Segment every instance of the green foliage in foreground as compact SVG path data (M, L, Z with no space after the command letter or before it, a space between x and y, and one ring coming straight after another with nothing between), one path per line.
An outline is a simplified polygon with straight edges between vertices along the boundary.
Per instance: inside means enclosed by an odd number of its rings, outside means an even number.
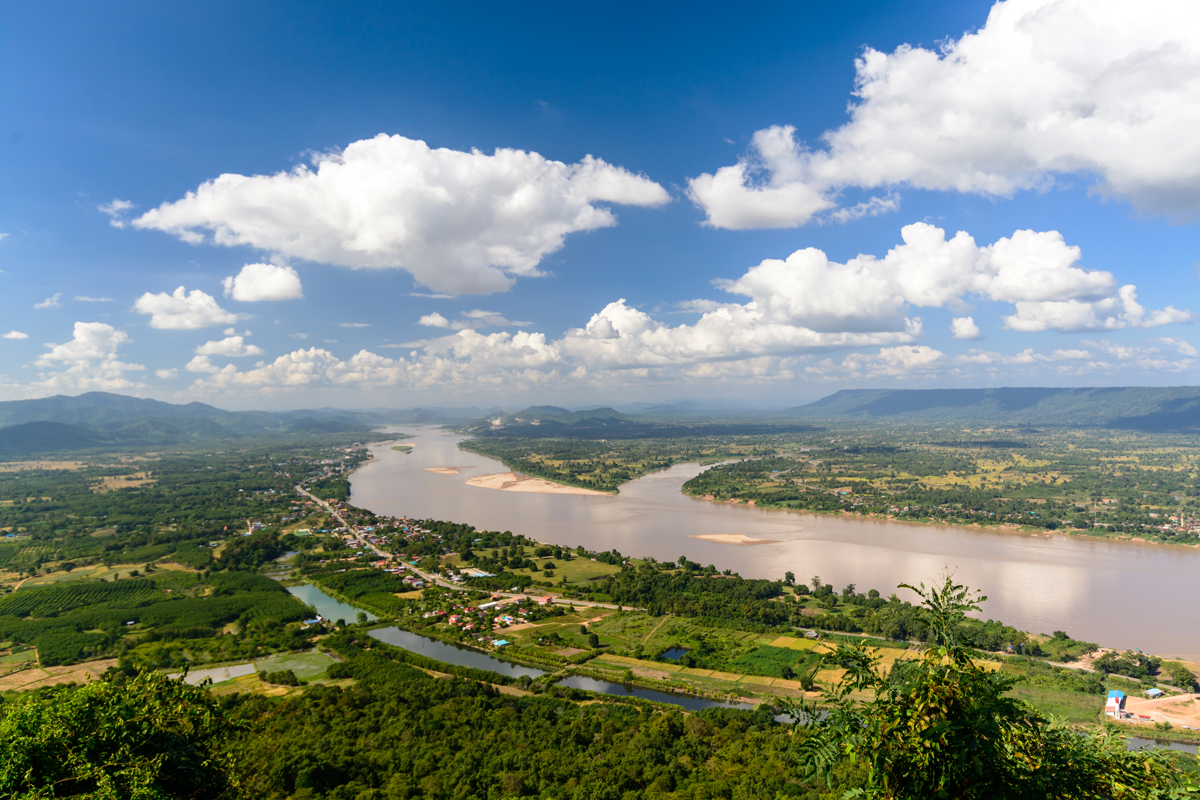
M934 644L918 660L898 659L890 669L881 669L878 658L864 645L841 644L826 660L847 670L842 681L822 694L827 708L823 718L814 705L794 704L791 711L815 732L800 744L801 761L812 771L832 776L832 769L847 760L867 766L868 778L861 796L900 800L942 798L993 800L1046 798L1111 800L1200 797L1200 788L1160 754L1127 750L1123 740L1103 732L1086 734L1051 721L1009 693L1017 680L977 666L954 635L958 623L984 599L947 576L940 587L908 587L921 595ZM855 699L865 692L873 699Z
M215 699L205 691L151 672L133 678L123 685L101 681L81 687L53 687L0 707L0 797L22 800L83 796L95 800L164 800L171 797L198 800L234 796L236 785L231 776L232 763L223 747L235 729L221 711Z

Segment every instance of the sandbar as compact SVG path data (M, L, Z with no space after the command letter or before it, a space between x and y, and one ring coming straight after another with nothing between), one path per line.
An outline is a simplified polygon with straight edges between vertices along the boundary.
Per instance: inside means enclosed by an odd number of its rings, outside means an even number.
M451 475L451 476L460 474L461 470L469 467L431 467L429 468L424 468L424 471L428 471L434 473L444 475Z
M691 535L687 538L697 539L710 542L740 546L752 546L778 542L779 540L762 539L754 538L741 534L706 534L702 535Z
M468 485L507 491L558 494L587 495L609 495L603 492L565 485L512 472L469 478L466 482Z

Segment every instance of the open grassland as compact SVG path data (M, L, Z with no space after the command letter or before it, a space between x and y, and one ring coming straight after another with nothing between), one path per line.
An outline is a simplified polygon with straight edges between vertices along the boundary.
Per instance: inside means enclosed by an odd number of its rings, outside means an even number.
M324 675L328 668L338 661L320 650L306 653L281 653L254 662L254 666L258 673L275 672L290 670L301 680L310 680L318 678Z
M136 472L124 475L106 476L99 479L92 487L93 492L99 494L115 491L153 485L157 481L147 472Z

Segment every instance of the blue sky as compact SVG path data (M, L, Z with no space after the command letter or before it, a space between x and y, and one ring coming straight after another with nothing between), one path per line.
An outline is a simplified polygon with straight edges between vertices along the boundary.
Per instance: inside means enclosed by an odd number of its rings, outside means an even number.
M1012 0L1002 3L713 4L621 4L593 7L361 3L7 4L0 6L0 234L0 400L98 389L233 407L347 406L551 402L573 405L700 397L758 406L791 406L847 387L1024 385L1171 385L1195 383L1200 142L1200 18L1193 3Z

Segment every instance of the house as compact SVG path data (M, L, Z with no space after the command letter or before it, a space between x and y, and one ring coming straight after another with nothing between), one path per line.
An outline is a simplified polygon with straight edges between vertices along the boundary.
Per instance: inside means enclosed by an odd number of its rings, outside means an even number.
M493 646L497 648L502 648L510 645L511 643L506 640L501 639L497 639L492 641Z
M1163 690L1156 688L1151 688L1146 691L1145 694L1147 698L1155 699L1163 696L1164 694Z
M1106 716L1118 719L1124 718L1125 710L1125 703L1126 697L1123 692L1116 690L1109 690L1105 710Z

